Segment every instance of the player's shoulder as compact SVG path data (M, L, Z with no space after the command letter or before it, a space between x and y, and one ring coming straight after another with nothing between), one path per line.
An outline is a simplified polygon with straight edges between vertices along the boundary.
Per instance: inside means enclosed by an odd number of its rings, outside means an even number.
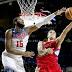
M13 31L11 29L7 29L5 33L9 33Z
M7 29L5 33L5 35L12 35L12 29Z

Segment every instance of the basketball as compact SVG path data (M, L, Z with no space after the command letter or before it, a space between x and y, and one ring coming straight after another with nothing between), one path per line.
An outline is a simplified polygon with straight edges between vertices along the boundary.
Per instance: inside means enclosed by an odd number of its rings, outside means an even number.
M65 12L65 16L68 20L72 20L72 7L68 7L70 8L67 8Z

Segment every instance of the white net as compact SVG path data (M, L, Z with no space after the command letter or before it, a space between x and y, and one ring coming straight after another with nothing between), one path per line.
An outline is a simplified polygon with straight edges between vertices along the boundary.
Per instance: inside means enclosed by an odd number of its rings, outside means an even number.
M37 3L37 0L17 0L18 3L21 11L21 14L26 15L30 15L34 14L35 7Z

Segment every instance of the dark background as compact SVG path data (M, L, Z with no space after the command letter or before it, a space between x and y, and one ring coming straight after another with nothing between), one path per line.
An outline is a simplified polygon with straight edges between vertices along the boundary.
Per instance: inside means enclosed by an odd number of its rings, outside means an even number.
M1 4L0 5L0 65L1 67L0 68L4 68L3 67L1 63L1 55L2 51L6 48L4 48L4 43L5 35L4 35L6 30L15 26L13 24L12 22L13 18L19 15L20 11L19 7L16 1L10 1L6 3L3 2L7 0L0 0L0 3L3 3ZM63 42L61 50L59 56L59 62L62 68L63 67L72 66L72 30L68 33L67 37L66 37L64 42ZM52 12L50 13L52 13L59 9L63 7L67 7L67 8L72 6L72 0L38 0L38 2L36 6L36 10L34 11L40 11L41 8L45 10L48 10ZM64 14L61 15L63 16L57 16L55 17L57 21L52 20L53 24L54 24L58 27L56 29L58 36L59 36L62 31L66 26L67 25L71 22L65 18Z

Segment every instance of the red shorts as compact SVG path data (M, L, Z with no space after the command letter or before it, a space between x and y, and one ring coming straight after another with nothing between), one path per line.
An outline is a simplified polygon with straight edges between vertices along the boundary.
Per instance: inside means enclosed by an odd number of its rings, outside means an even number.
M54 66L46 64L40 64L39 68L40 68L39 72L62 72L61 68L58 66Z
M60 65L58 63L58 57L54 55L50 55L42 57L37 57L37 64L40 69L40 71L38 72L62 72Z

